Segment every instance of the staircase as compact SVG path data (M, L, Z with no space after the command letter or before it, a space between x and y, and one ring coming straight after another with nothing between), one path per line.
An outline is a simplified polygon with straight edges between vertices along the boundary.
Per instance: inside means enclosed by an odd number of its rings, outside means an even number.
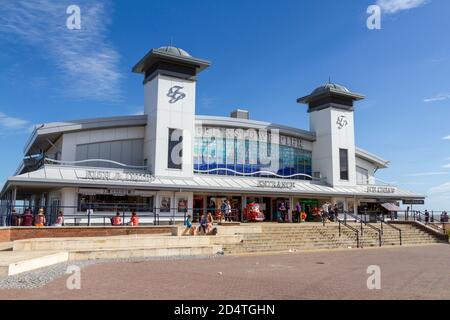
M13 275L65 262L80 260L115 259L166 257L213 256L222 253L222 244L239 243L242 239L240 235L230 234L213 236L198 236L192 237L172 235L163 236L157 235L142 235L97 237L45 238L17 240L11 243L6 243L0 247L0 277Z
M263 224L260 232L242 234L242 242L226 244L223 247L225 254L265 253L276 252L290 252L312 250L346 248L357 248L357 233L341 224L341 235L339 235L339 223L328 223L324 226L319 223L302 223L300 224ZM402 231L402 245L413 245L437 243L442 242L438 237L420 229L413 225L408 224L394 226ZM348 223L348 225L359 231L358 234L360 247L379 247L379 233L374 229L363 224L363 232L361 236L361 225L358 223ZM400 232L384 223L381 238L381 246L391 246L400 245ZM375 227L381 229L379 223Z

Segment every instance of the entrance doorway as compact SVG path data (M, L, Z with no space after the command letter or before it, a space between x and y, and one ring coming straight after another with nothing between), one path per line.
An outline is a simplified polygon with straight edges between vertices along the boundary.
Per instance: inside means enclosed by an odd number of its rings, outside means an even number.
M203 214L205 214L205 207L204 205L205 201L205 197L200 195L194 195L193 200L193 221L199 221L200 216Z
M281 218L281 211L278 210L283 202L286 209L285 214L285 217L288 216L289 208L290 210L289 198L272 198L272 221L278 221L279 218Z

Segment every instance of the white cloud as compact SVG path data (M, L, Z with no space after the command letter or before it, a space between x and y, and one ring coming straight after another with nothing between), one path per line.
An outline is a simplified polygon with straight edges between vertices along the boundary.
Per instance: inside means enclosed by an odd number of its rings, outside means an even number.
M107 101L116 101L121 99L120 82L122 77L119 71L119 55L106 38L107 27L110 21L107 3L102 0L93 1L85 0L77 0L76 4L81 8L81 30L69 30L66 26L66 21L69 16L66 12L67 7L74 1L64 0L15 0L13 1L2 1L0 8L0 36L18 45L23 45L30 47L43 57L49 59L55 65L64 88L64 93L71 97Z
M444 101L450 99L450 93L443 93L432 97L424 99L423 101L427 103L432 102L440 101Z
M436 172L429 172L419 173L409 174L405 176L414 177L433 176L438 175L446 175L450 174L450 172L443 171L440 171Z
M429 1L427 0L377 0L376 4L380 6L383 12L387 13L388 14L392 14L396 13L400 11L416 8L425 4Z
M436 186L429 189L427 193L427 197L426 202L428 207L432 207L429 209L438 210L450 210L450 181Z
M24 133L29 133L29 128L31 127L31 123L27 120L25 120L20 118L9 116L5 114L2 112L0 112L0 136L5 136L13 134Z
M448 194L446 195L450 196L450 182L448 182L431 188L428 190L428 194L432 195L441 194Z
M450 169L450 164L446 164L448 165L443 165L442 168Z
M3 113L0 112L0 128L3 129L20 129L25 127L30 123L26 120L25 120L18 118L8 116Z
M448 136L446 136L441 139L445 140L450 140L450 135Z

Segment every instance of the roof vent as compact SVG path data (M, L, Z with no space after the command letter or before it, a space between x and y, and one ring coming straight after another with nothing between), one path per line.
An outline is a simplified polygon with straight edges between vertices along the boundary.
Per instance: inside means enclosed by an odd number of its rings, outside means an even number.
M249 120L249 112L250 111L241 109L237 109L232 112L231 111L230 117L233 118Z

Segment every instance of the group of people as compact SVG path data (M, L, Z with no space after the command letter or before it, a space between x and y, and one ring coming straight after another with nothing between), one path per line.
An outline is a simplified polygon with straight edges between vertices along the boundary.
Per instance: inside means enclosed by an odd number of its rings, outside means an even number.
M325 221L336 221L338 216L338 212L339 212L337 204L333 204L329 202L325 202L322 206L318 207L311 208L307 205L306 211L310 211L310 218L313 221L321 221L325 218ZM308 217L308 213L302 210L302 206L299 201L296 204L293 211L292 217L292 221L290 221L288 213L289 209L286 203L282 201L278 206L278 222L290 222L297 223L306 221Z
M32 209L27 207L22 215L18 214L15 209L12 209L11 218L11 226L25 226L29 227L33 226L38 227L43 227L47 225L47 220L44 209L42 208L39 209L37 214L33 216ZM64 226L64 215L62 211L59 211L55 220L51 226Z
M320 214L325 221L329 220L330 221L335 222L333 221L337 220L338 212L338 208L337 204L334 204L334 205L329 202L326 202L322 205Z
M197 227L194 227L192 220L192 216L189 214L186 218L184 225L185 225L185 229L182 235L216 235L217 233L217 229L214 225L214 219L210 211L208 214L202 214L200 218L199 223Z
M423 215L423 219L425 223L427 223L431 222L431 223L435 222L434 219L434 215L430 215L429 211L427 210L425 210ZM449 217L447 212L445 211L443 211L440 216L440 222L444 223L448 223L449 221ZM419 222L421 219L421 214L419 210Z
M210 200L210 201L207 208L207 213L210 214L214 217L214 216L218 219L220 223L224 220L225 221L230 221L230 223L233 219L233 210L232 208L229 200L225 199L221 203L219 212L216 211L216 203L212 200Z
M45 212L43 208L39 209L37 214L33 215L31 208L26 208L23 214L18 214L15 209L12 209L11 220L11 226L23 226L32 227L30 226L41 227L48 226L47 222L47 218ZM61 211L59 211L55 220L51 225L52 226L59 227L64 226L64 213ZM123 225L121 215L118 211L115 216L110 219L112 226L119 226ZM132 212L129 222L125 225L134 226L139 226L139 218L136 212Z
M111 221L111 225L114 226L122 226L123 224L122 218L120 212L117 212L115 216L110 219ZM130 221L125 225L128 225L134 227L139 226L139 217L138 217L136 212L133 211L131 214Z

